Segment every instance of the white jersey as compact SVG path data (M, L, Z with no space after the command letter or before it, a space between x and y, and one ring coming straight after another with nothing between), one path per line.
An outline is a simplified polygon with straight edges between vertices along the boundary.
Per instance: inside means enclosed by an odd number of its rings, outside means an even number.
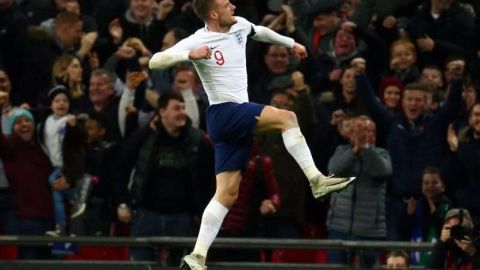
M188 53L190 50L199 48L206 45L212 50L212 55L211 59L194 60L193 63L202 82L211 105L226 102L234 102L239 103L248 102L246 58L246 44L248 36L255 30L254 40L271 42L291 48L294 43L293 39L279 35L268 29L262 26L256 26L245 19L240 17L235 17L237 22L232 25L228 33L213 32L208 30L206 26L187 38L182 40L170 48L159 54ZM156 56L151 59L154 61Z

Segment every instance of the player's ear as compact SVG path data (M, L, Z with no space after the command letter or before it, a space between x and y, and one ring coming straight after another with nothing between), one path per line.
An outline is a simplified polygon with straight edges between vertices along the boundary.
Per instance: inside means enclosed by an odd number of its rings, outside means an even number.
M210 11L208 12L208 16L210 19L214 19L214 20L218 19L218 14L214 11Z

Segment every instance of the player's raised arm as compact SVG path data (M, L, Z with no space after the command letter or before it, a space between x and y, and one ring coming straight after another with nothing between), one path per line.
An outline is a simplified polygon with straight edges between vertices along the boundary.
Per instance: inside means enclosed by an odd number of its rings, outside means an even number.
M263 42L271 43L287 47L293 50L295 56L301 60L307 57L307 52L304 46L300 44L295 42L292 38L281 35L274 31L266 27L257 25L252 27L253 34L252 39Z
M203 46L198 48L190 50L182 51L177 51L168 49L162 52L159 52L153 55L149 62L149 69L165 69L170 67L178 63L190 60L210 59L212 54L211 49L207 46Z

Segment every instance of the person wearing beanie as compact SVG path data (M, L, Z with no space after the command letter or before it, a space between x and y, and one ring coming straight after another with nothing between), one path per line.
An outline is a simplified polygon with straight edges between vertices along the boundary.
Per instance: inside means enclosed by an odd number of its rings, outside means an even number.
M70 105L70 98L67 87L61 85L57 85L48 92L48 99L52 113L46 119L41 132L43 138L42 142L46 150L54 169L49 178L49 182L53 187L57 180L65 178L70 186L77 179L70 179L66 174L63 153L65 136L74 136L76 129L76 117L69 113ZM74 202L71 212L71 216L75 217L83 213L85 207L83 203L79 201L80 197L78 192L69 188L63 190L59 190L52 188L52 193L54 204L55 221L56 225L54 231L47 231L46 234L53 236L64 235L66 232L66 225L67 221L64 200L65 196L70 199L77 198ZM88 179L84 179L80 176L81 182L88 182ZM82 187L83 183L77 183Z
M10 136L0 133L0 158L3 163L5 171L9 181L13 216L11 224L13 235L41 235L52 227L53 213L52 205L51 188L47 181L52 169L49 159L38 142L35 135L35 130L34 119L31 113L23 109L14 109L9 116L9 122L8 129L12 132ZM44 259L49 257L49 250L37 247L30 247L19 247L17 259Z
M395 114L402 112L401 101L402 95L404 88L404 86L401 80L395 77L384 77L381 83L378 96L382 102L388 110Z

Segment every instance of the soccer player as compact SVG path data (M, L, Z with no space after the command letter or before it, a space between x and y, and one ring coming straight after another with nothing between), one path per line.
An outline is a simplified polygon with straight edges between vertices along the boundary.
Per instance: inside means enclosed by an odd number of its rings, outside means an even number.
M281 131L286 148L304 172L310 184L314 197L318 198L345 188L355 179L354 177L338 178L323 175L316 167L304 137L300 131L295 114L289 111L263 105L248 102L246 59L246 46L247 38L280 45L291 48L296 57L302 59L308 56L304 46L265 27L254 25L243 18L234 16L235 6L227 0L193 0L195 14L205 22L205 27L166 50L155 54L149 62L150 69L165 69L177 63L189 60L193 62L205 89L210 103L207 113L207 130L215 146L216 193L204 211L197 241L193 252L182 259L182 269L205 269L205 259L209 248L214 240L229 209L235 202L241 178L241 172L245 167L248 160L251 140L254 132Z

